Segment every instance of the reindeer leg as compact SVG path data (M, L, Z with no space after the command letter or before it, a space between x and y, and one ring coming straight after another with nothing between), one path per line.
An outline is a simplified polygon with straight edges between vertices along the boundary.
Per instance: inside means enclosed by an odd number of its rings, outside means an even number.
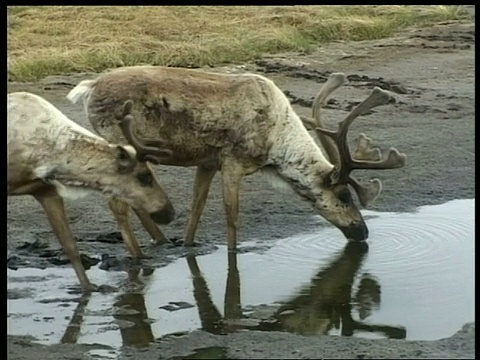
M237 241L237 233L239 210L239 194L241 182L244 175L243 166L233 159L228 158L223 161L221 170L222 174L223 190L223 198L227 221L227 239L229 251L235 250Z
M196 172L194 183L193 199L190 217L188 222L184 244L184 246L194 246L194 238L197 227L205 206L210 186L217 169L206 168L198 165Z
M132 208L136 215L139 219L146 230L154 241L156 245L161 245L167 243L168 241L167 239L155 223L148 214L143 211L133 208Z
M80 282L82 288L85 293L88 293L95 290L95 286L91 284L81 261L79 251L71 230L66 213L63 200L54 187L48 186L40 191L33 193L34 198L41 204L46 214L54 232L70 261L75 272Z
M143 253L136 239L130 224L128 217L128 213L130 206L129 204L122 200L113 196L111 197L109 202L109 206L113 214L116 219L122 235L123 240L126 246L132 257L137 259L143 257Z

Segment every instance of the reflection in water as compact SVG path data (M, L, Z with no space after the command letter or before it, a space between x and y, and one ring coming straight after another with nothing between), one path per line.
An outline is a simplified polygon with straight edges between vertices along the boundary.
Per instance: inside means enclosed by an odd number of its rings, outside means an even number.
M143 276L146 277L150 276L153 272L150 268L142 269L138 265L133 265L127 269L129 287L135 287L133 291L126 291L120 294L115 298L113 316L118 324L123 346L131 346L144 347L154 340L154 336L152 331L145 304L145 300L142 291L139 287L143 287L143 282L138 278L143 269ZM79 302L60 342L63 343L73 344L77 343L85 313L86 308L92 295L88 294L81 297Z
M355 331L378 332L383 333L387 338L406 339L406 328L375 324L369 324L353 319L352 314L352 302L360 314L361 321L369 317L373 308L379 308L381 291L380 284L368 273L363 274L360 284L354 294L353 284L356 276L368 252L368 243L359 243L349 242L341 253L334 258L331 263L324 267L313 277L309 286L305 286L299 293L282 305L274 315L275 321L259 325L266 330L283 330L304 335L315 335L328 334L332 328L340 329L343 336L352 336Z
M474 200L459 200L436 206L427 206L409 214L379 213L369 221L373 230L369 241L370 249L364 244L344 244L333 228L324 228L321 234L305 234L279 240L266 251L257 252L259 243L242 244L243 252L237 256L227 253L227 246L221 246L212 254L182 258L154 271L132 267L125 285L125 272L105 271L93 266L88 272L93 282L112 285L123 289L123 293L94 294L80 298L76 295L65 293L71 284L71 278L63 267L40 269L21 268L15 271L7 268L8 284L7 327L10 335L32 335L42 343L99 343L115 348L122 345L144 346L158 337L202 328L209 332L221 334L241 329L286 331L308 335L323 334L368 337L385 337L415 340L434 340L450 336L463 324L474 319ZM404 328L389 326L402 324L408 329L408 337ZM77 307L72 312L71 303Z
M208 285L198 265L195 255L189 254L186 258L193 285L193 294L197 307L202 329L213 334L224 334L242 329L266 331L285 331L305 335L320 335L329 334L332 329L339 329L342 336L351 336L356 332L370 332L381 333L388 338L406 339L406 328L379 324L369 324L364 322L374 310L380 308L381 288L375 277L367 273L362 274L359 284L354 288L355 279L368 253L368 244L350 242L312 277L310 284L305 286L281 305L269 319L260 321L254 325L239 320L245 317L242 311L240 277L237 264L237 253L228 251L228 268L224 302L223 316L212 300ZM154 341L154 337L147 312L144 296L138 287L133 291L126 291L116 297L114 304L115 309L113 315L118 324L123 346L134 346L143 347ZM76 343L85 308L88 303L88 297L83 297L79 303L62 339L63 343ZM141 270L137 265L128 270L129 284L143 285L139 279ZM359 319L355 320L351 314L354 309L359 313ZM152 272L144 269L143 275L148 279Z
M214 334L225 334L228 330L228 323L224 320L233 319L237 319L242 317L241 303L240 298L240 278L237 265L237 257L235 252L228 252L228 268L226 290L224 300L224 309L225 319L224 319L212 300L208 286L198 266L195 255L191 254L187 255L186 259L192 276L193 288L193 293L198 309L202 329Z
M240 329L271 331L286 331L306 335L317 335L328 334L332 328L341 329L341 336L352 336L355 331L374 332L380 332L389 338L406 339L406 328L378 324L368 324L362 321L370 316L372 310L380 305L380 285L370 274L364 273L361 280L354 294L353 285L356 276L368 251L368 243L359 243L349 242L341 253L334 257L328 265L321 268L311 281L310 285L305 287L283 304L274 314L271 319L265 320L256 325L248 325L233 321L243 317L240 299L240 278L237 266L237 255L232 252L228 252L228 267L227 282L224 301L224 319L213 303L208 286L199 268L194 255L187 256L188 265L191 272L194 289L194 296L196 300L202 327L206 331L216 334L222 334ZM360 315L360 320L353 319L352 312L352 306L356 307Z
M154 340L154 338L148 317L143 294L139 293L125 293L118 296L118 300L114 304L115 307L123 309L119 312L115 312L113 316L118 321L120 321L120 330L123 346L145 346ZM124 323L126 322L130 322L132 324Z
M126 292L119 295L114 304L115 309L113 316L119 324L123 346L133 346L144 347L154 340L154 337L148 316L143 293L137 290L134 292ZM141 284L139 277L141 269L139 266L132 266L128 271L129 281ZM152 273L150 269L143 269L143 276L150 276Z
M79 302L62 337L59 343L70 344L74 344L77 342L80 332L81 326L85 313L86 306L87 306L90 299L91 294L84 294L79 300Z

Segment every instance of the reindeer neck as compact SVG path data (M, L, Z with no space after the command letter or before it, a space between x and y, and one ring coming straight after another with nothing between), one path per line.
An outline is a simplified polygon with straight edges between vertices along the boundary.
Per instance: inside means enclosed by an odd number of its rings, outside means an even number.
M96 181L99 173L98 169L102 167L102 163L111 163L113 156L114 146L109 144L101 138L87 136L81 133L75 132L67 132L65 136L55 143L55 148L52 152L52 157L51 162L54 169L54 178L63 179L71 181L86 182ZM90 171L94 169L98 171Z
M272 166L283 181L287 182L297 193L311 200L320 189L318 185L322 176L332 170L333 166L327 159L320 148L301 122L301 120L295 114L291 122L282 131L277 137L274 144L271 149L270 160Z

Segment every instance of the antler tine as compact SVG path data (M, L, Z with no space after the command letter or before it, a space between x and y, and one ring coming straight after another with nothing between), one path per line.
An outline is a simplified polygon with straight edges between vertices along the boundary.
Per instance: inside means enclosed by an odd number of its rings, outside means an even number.
M380 194L382 190L382 185L381 181L377 178L372 179L368 182L361 183L356 179L352 177L349 177L348 182L353 188L357 194L361 205L366 208L368 204L376 199Z
M134 118L131 112L133 107L133 103L130 99L123 104L122 119L117 123L127 141L137 150L137 158L141 161L150 161L153 163L160 164L161 159L170 158L173 153L169 150L164 148L163 143L157 140L149 140L148 147L140 138L135 135L134 124Z
M372 147L371 144L372 140L364 134L362 132L357 139L357 145L356 149L352 153L352 158L356 160L362 160L377 161L381 159L381 150L377 147Z
M389 150L386 158L382 160L376 161L371 161L355 160L353 159L350 166L352 170L355 169L376 169L380 170L400 168L405 165L407 156L403 153L400 153L397 149L392 147Z
M314 116L313 117L317 122L320 121L321 123L321 118L314 115L319 112L321 107L324 106L328 98L334 91L340 87L345 83L346 79L345 75L342 73L332 73L322 87L315 98L312 110ZM318 124L319 126L324 124Z
M132 113L133 105L133 101L131 100L127 100L123 105L123 110L121 116L120 114L120 119L122 119L126 117L128 115Z
M345 75L342 73L332 73L319 91L314 100L312 107L312 120L308 121L308 123L313 125L318 138L330 161L330 162L339 164L340 160L341 160L337 149L331 139L325 137L323 133L318 131L317 128L324 128L325 126L322 118L321 109L326 104L327 100L331 94L345 83L346 79Z
M368 163L372 165L376 163L361 161L356 161L352 159L348 145L347 134L350 126L356 118L373 108L387 103L390 98L390 94L386 91L376 86L367 98L350 112L344 120L339 123L337 132L324 129L325 128L317 128L316 130L333 139L337 143L341 166L340 171L340 179L347 180L348 176L353 169L368 168L381 168L379 167L364 167Z
M380 194L382 190L382 182L377 178L372 179L368 182L363 182L361 183L355 178L350 175L347 181L354 189L362 206L367 207L369 203L374 201ZM382 153L378 147L371 147L371 139L366 136L362 133L357 140L357 148L352 154L352 158L356 160L375 161L380 161Z

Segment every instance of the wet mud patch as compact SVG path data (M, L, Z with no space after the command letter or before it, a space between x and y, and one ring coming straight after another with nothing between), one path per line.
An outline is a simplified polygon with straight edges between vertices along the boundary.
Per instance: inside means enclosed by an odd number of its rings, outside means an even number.
M328 71L323 71L311 68L304 64L300 65L293 65L273 60L263 59L257 61L258 71L267 74L275 73L294 78L300 78L322 83L326 82L332 72ZM372 89L377 86L397 94L418 94L422 92L417 89L406 87L394 80L388 80L381 77L372 77L365 75L351 74L346 76L348 81L345 85L346 86L358 87ZM306 106L310 107L312 104Z
M347 82L343 87L363 90L379 87L390 92L392 96L388 102L396 111L415 113L424 113L426 112L448 114L449 110L458 111L463 107L457 103L451 103L445 106L445 109L427 104L413 104L414 100L420 98L425 89L416 88L411 86L407 86L396 80L370 76L365 74L358 74L355 73L346 75ZM328 78L331 73L330 71L323 71L312 68L304 64L300 65L292 65L276 61L268 60L260 60L256 63L260 65L260 71L267 73L274 73L284 76L295 78L300 78L320 83L324 83ZM292 104L311 109L318 89L307 96L303 90L298 91L294 88L282 90ZM350 111L355 107L361 103L361 100L349 100L341 99L334 94L327 102L323 108L334 110ZM376 109L371 109L362 116L371 115L383 111Z
M434 340L450 336L461 326L474 318L474 200L456 200L442 205L421 207L414 213L367 213L372 236L368 243L346 243L332 226L317 234L308 233L276 241L270 249L264 251L228 252L226 246L219 246L217 251L201 255L190 253L161 268L147 268L131 265L122 271L103 271L97 264L87 272L93 282L107 283L118 288L118 292L85 296L69 294L68 288L75 279L72 269L63 268L7 270L9 294L24 292L25 296L8 297L9 334L34 336L39 342L49 344L59 343L100 344L116 349L122 346L144 347L158 339L199 329L217 335L241 331L286 332L310 336L329 335L416 340ZM242 246L253 249L254 239Z
M157 245L152 242L139 244L145 255L143 259L133 259L130 255L118 250L125 250L122 237L120 231L112 232L91 232L82 234L76 238L77 243L81 249L85 245L91 245L86 251L80 251L80 258L86 271L95 266L102 270L109 271L126 271L133 266L142 265L144 272L159 266L163 266L174 259L185 256L190 253L200 255L212 252L217 248L214 244L206 243L198 243L191 249L183 248L179 238L172 238L167 244ZM54 236L50 231L30 233L30 240L22 242L13 250L9 250L7 254L7 269L16 270L22 268L35 268L44 269L48 267L69 265L70 261Z
M43 241L36 237L32 242L25 242L16 247L16 251L10 251L7 255L7 269L16 270L21 267L31 267L44 268L51 264L57 266L70 264L70 261L64 252L60 247L56 248L51 248L48 241ZM85 269L89 269L100 262L100 258L88 255L84 253L80 253L80 259ZM49 234L51 239L52 234Z
M451 43L455 43L452 45L457 45L457 48L461 48L462 45L469 44L475 44L475 28L471 29L468 25L460 25L460 29L454 30L447 26L438 26L435 32L432 32L431 29L420 29L416 30L414 34L411 35L411 38L418 38L427 40L429 43L438 41L442 42Z
M444 52L446 52L458 50L467 50L471 48L471 45L467 44L458 45L454 44L448 45L428 45L425 43L420 44L422 45L410 44L381 44L375 45L375 47L380 48L404 47L411 48L416 48L420 47L426 49L435 49Z
M328 102L323 106L323 109L332 109L339 110L350 111L361 103L361 101L340 101L334 98L332 98L326 101ZM290 101L292 105L297 105L308 108L312 108L315 97L310 97L307 99L304 97L298 96L290 90L285 90L284 93ZM386 103L391 104L405 105L406 102L398 100L394 97L390 97L392 98ZM362 116L366 116L377 113L377 111L372 109L362 114ZM429 109L429 106L424 108Z

